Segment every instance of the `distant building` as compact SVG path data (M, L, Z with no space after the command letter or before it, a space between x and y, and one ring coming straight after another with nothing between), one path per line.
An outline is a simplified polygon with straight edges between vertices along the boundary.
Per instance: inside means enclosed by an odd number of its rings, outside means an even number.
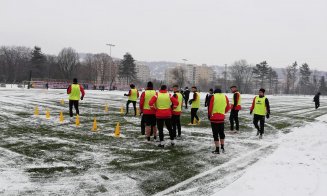
M137 62L135 67L136 75L136 76L139 81L146 82L150 80L150 70L148 66L138 63Z
M186 64L179 64L174 67L170 67L165 70L165 82L168 84L172 84L176 83L176 80L174 75L173 72L175 68L182 69L184 70L185 84L183 85L193 85L208 84L212 83L215 77L215 72L212 67L210 67L206 65L205 64L201 66L189 64L185 65Z

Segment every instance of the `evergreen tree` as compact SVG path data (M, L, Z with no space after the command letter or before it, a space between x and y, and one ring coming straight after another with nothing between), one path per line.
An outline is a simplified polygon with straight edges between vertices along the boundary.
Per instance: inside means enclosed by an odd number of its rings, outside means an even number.
M269 66L266 61L264 61L258 64L255 65L257 66L253 68L253 71L254 77L260 81L261 88L265 87L264 86L264 83L267 78L267 77L269 73Z
M35 46L32 52L32 56L31 61L33 77L48 77L49 72L48 67L45 66L47 61L46 57L42 52L40 47L36 46Z
M125 79L128 85L131 81L136 80L135 62L131 54L127 53L124 55L124 59L121 62L120 66L119 67L119 77Z
M320 85L319 89L320 93L325 95L327 93L327 89L326 85L325 76L322 76L319 82L320 84Z
M311 72L308 64L306 63L304 63L300 68L300 79L299 86L300 84L299 88L301 91L301 93L305 94L309 94L310 92L310 80Z

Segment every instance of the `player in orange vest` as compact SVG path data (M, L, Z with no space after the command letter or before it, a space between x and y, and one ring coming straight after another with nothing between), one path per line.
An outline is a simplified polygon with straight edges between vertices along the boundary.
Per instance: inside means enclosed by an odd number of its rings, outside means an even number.
M231 132L234 132L234 120L236 127L235 125L236 134L239 130L239 121L238 114L241 109L241 96L238 90L237 91L237 86L231 86L230 88L232 93L234 93L233 98L233 104L231 104L231 111L229 119L230 121L230 128Z
M224 125L225 113L227 113L228 112L230 108L229 101L226 95L222 93L221 89L217 88L219 89L215 89L214 94L211 98L208 111L208 114L210 117L211 124L213 135L215 145L216 149L211 152L215 154L220 154L219 147L219 137L220 139L221 148L222 152L225 152L224 143L225 136L224 129Z
M173 133L171 120L172 114L172 109L175 109L178 105L178 100L169 94L167 90L167 86L166 85L162 85L160 91L156 93L156 95L152 97L149 103L150 107L156 111L157 127L159 131L160 145L159 143L158 147L164 147L164 135L163 131L164 125L165 124L167 129L168 129L171 142L171 145L174 146L175 144L174 139L174 135Z
M140 102L139 107L140 105L140 115L142 115L142 120L145 125L145 134L148 142L150 139L151 131L153 131L154 139L155 141L157 138L157 134L155 110L150 108L149 102L154 95L156 95L156 91L153 88L153 84L150 80L147 85L147 89L141 94Z

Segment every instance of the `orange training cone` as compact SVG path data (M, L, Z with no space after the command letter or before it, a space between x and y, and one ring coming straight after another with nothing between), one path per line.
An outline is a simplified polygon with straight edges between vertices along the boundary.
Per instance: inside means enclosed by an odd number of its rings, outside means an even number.
M64 119L63 112L61 110L59 119L60 123L63 123Z
M105 113L108 113L108 104L105 105L105 111L104 109Z
M75 123L77 128L80 124L79 114L78 116L77 114L76 118L76 122Z
M116 126L115 131L114 133L115 137L120 137L120 123L118 122Z
M95 131L93 132L97 131L97 124L96 117L94 117L93 128L92 126L92 131Z
M34 110L34 115L37 116L39 115L39 110L37 105Z
M48 108L46 110L46 119L50 119L50 112Z

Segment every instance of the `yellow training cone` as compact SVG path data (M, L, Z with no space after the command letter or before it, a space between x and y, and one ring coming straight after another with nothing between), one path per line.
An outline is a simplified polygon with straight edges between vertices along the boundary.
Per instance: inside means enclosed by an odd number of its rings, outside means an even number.
M64 105L64 99L61 99L60 104L63 105Z
M60 112L60 115L59 120L61 124L64 120L63 112Z
M140 115L140 111L138 107L136 110L136 115L139 116Z
M94 120L92 130L93 131L95 132L97 129L97 124L96 117L94 117Z
M50 119L50 112L48 108L46 110L46 119Z
M104 109L105 113L108 113L108 104L105 105L105 111Z
M36 106L34 111L34 115L37 116L39 115L39 111L38 106Z
M79 126L80 124L79 114L78 116L77 114L76 119L76 123L75 121L76 126Z
M120 123L118 122L116 126L115 131L114 133L115 137L119 137L120 135Z
M124 107L122 105L120 109L120 114L123 115L124 113Z

